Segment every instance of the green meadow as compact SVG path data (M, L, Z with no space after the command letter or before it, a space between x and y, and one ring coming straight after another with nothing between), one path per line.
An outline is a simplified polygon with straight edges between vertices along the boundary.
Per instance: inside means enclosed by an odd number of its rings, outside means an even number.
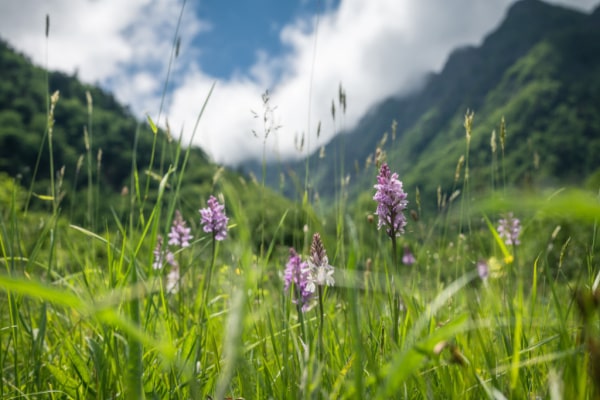
M464 109L449 155L443 142L435 141L435 153L422 154L415 170L392 141L380 140L357 182L346 179L343 153L328 167L337 173L327 184L332 196L320 199L315 182L323 186L322 159L305 159L301 174L282 174L286 187L266 184L275 167L263 160L258 177L213 164L203 152L177 138L163 121L132 122L131 115L109 112L115 99L46 71L35 92L48 107L32 111L31 126L42 141L20 140L17 132L0 131L1 139L24 146L2 160L0 191L0 399L600 399L600 291L599 240L600 198L591 160L587 185L520 185L514 175L524 167L534 182L536 171L510 154L532 145L511 138L511 119L494 112L494 126L478 129L478 115ZM267 91L263 97L265 131L255 133L259 141L276 134ZM74 120L84 128L78 140L84 144L81 154L69 147L66 126ZM53 90L60 82L73 93L85 93L85 102ZM450 177L423 190L418 180L429 181L432 175ZM198 122L216 87L202 94ZM346 95L341 88L336 110L345 110ZM1 112L0 124L18 117ZM27 170L14 164L26 154ZM22 62L17 56L2 55L16 65ZM540 171L548 170L541 151ZM403 185L405 173L412 183Z

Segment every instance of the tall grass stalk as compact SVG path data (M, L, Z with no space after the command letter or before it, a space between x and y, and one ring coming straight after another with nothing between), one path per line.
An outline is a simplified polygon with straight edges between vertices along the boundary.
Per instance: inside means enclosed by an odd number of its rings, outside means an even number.
M45 104L47 121L50 117L50 95L49 72L49 64L48 59L49 53L48 49L50 28L50 18L49 14L46 14L45 23L45 55L44 53L45 61L45 71L44 75L45 79ZM33 193L34 184L36 180L37 174L41 160L48 134L48 124L46 123L44 132L41 140L40 145L33 170L32 177L24 207L25 213L27 213Z

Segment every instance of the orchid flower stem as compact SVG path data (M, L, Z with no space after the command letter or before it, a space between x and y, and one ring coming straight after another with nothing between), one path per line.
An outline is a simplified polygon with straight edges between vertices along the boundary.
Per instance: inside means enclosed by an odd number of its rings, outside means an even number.
M211 251L212 255L211 262L209 266L208 270L205 276L204 289L202 295L202 300L200 304L196 303L196 310L203 310L202 314L204 314L202 320L208 321L208 310L207 306L208 300L208 295L211 285L212 275L216 258L216 243L215 234L213 231L211 246Z
M324 295L323 288L320 284L318 287L319 316L319 330L318 334L319 340L318 344L319 348L318 354L319 356L319 361L323 362L323 332L324 318L323 295Z
M398 331L399 323L399 316L400 296L397 289L395 279L399 274L399 267L397 253L397 239L394 231L392 229L390 236L392 244L392 260L393 264L392 283L392 293L393 297L392 310L392 338L395 344L399 344L399 335Z
M302 310L302 306L300 302L296 302L296 310L297 308L298 317L300 325L300 335L301 339L305 344L306 342L306 330L304 322L304 311ZM301 291L294 283L294 289L297 293L296 295L296 299L300 299L301 297Z

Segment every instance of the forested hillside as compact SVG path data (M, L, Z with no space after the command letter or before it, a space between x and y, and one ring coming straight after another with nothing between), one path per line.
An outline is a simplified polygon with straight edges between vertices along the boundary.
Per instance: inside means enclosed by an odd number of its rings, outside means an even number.
M56 185L60 185L61 207L72 223L80 223L90 218L90 207L100 221L111 223L119 213L119 205L129 208L128 193L137 188L138 203L151 207L160 181L171 167L172 172L166 194L176 186L185 158L186 144L179 145L176 138L169 132L159 128L155 136L148 122L137 120L131 112L110 94L95 86L81 83L76 77L57 72L48 72L32 64L26 57L12 49L9 44L0 40L0 114L0 175L4 174L3 183L15 178L24 192L32 188L26 207L43 208L48 206L47 201L39 200L50 193L50 155L48 135L48 115L50 107L50 96L58 90L59 96L53 111L52 150ZM212 163L200 148L190 148L180 190L180 207L191 215L197 214L199 206L211 194L221 190L220 182L228 182L236 192L235 201L242 203L257 233L267 226L277 225L284 214L296 206L269 189L263 190L249 178ZM291 242L294 232L301 236L301 221L287 225L278 235L285 242ZM256 235L256 242L273 239L273 231L264 236ZM90 197L98 197L104 201L90 203Z
M6 42L0 41L0 73L3 78L0 84L0 169L12 175L19 174L25 184L31 180L37 156L47 128L47 113L49 105L49 96L57 90L61 95L55 110L53 135L55 163L59 168L64 165L70 177L76 171L79 157L87 152L85 133L87 129L87 143L96 163L98 151L102 150L102 180L117 190L124 184L131 168L131 157L136 129L141 128L138 144L139 151L138 160L139 165L148 165L152 142L152 136L149 128L138 123L129 110L118 103L113 96L94 86L81 84L75 77L58 72L47 73L41 68L32 66L28 59L12 50ZM46 148L41 153L39 179L48 178L49 154ZM205 159L198 151L198 158Z

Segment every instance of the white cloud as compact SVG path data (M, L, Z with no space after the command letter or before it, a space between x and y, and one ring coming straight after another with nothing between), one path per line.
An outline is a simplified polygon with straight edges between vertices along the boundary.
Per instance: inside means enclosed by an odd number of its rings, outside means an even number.
M82 78L88 80L103 80L116 72L118 64L131 60L133 49L121 32L128 26L147 0L125 2L119 10L109 2L72 2L48 0L42 4L32 0L3 2L0 8L4 32L12 44L32 57L38 64L45 65L46 41L44 36L45 16L50 14L50 34L48 42L48 64L50 68L72 72L76 67L80 70Z
M376 2L367 2L360 0L345 0L338 9L320 16L318 21L314 19L300 19L281 30L281 41L291 49L287 55L271 60L262 55L252 71L254 79L237 79L218 83L206 113L201 123L202 133L197 140L218 162L230 163L259 155L263 144L251 136L251 129L260 129L252 119L249 110L260 108L260 95L267 87L261 86L279 71L283 71L281 79L269 88L272 93L272 104L278 107L275 114L282 126L277 135L269 139L270 158L280 157L285 158L300 156L294 145L295 137L304 133L310 136L305 140L314 150L333 136L336 130L331 117L331 103L337 96L340 82L346 90L348 107L344 123L346 127L352 126L372 106L381 99L416 87L423 73L441 67L449 52L457 45L476 42L500 20L507 1L486 2L486 7L467 7L472 1L463 0L465 15L457 29L457 21L450 18L458 4L447 5L444 1L429 2L436 6L426 6L411 0L380 0ZM197 87L208 86L207 82L200 83L206 76L197 75L175 92L171 115L176 119L190 120L185 111L192 95L198 104L201 91L189 89L197 81ZM316 128L320 120L322 124L320 140L316 139Z
M286 55L273 58L261 53L256 64L248 75L218 83L201 123L196 141L219 162L235 163L248 158L260 157L263 143L252 136L252 129L260 130L260 124L251 118L250 110L260 111L260 94L267 88L272 92L272 105L278 106L275 115L282 128L268 139L269 158L297 158L301 156L294 146L295 138L303 133L311 135L307 140L313 151L329 140L340 126L335 127L331 118L331 101L336 98L340 81L348 94L348 107L343 126L352 127L375 103L387 97L416 88L423 73L441 68L451 50L458 46L477 43L501 21L511 0L458 0L451 2L443 0L380 0L371 2L360 0L343 0L338 9L322 14L318 19L299 19L282 29L280 38L291 49ZM188 76L188 80L175 92L170 114L176 120L186 120L189 128L198 110L212 78L197 73ZM593 6L592 1L570 1L571 5L590 10ZM322 125L320 140L316 139L316 128L320 120ZM281 73L281 78L275 82L271 79Z
M140 113L157 109L160 99L151 99L157 94L149 92L153 87L148 78L156 80L154 87L162 87L172 44L174 34L181 7L180 0L90 0L80 1L58 0L22 0L0 2L0 22L2 29L0 35L15 47L29 56L36 64L69 73L77 72L79 77L86 82L98 82L111 88L119 99ZM196 18L188 7L181 25L182 48L187 43L185 39L211 28L209 24ZM48 41L44 34L46 14L51 18ZM192 49L187 49L189 54L193 54Z
M261 95L267 88L272 93L271 104L278 107L273 115L282 128L268 139L269 158L300 157L294 146L294 137L303 133L310 134L308 141L314 150L331 138L340 125L339 111L337 128L331 120L331 101L336 99L340 82L346 90L348 108L343 125L350 128L374 104L388 96L416 88L423 73L441 68L451 50L458 46L477 43L501 21L511 0L426 0L342 0L337 10L329 7L320 17L300 18L280 30L280 39L289 51L276 55L257 50L257 61L250 69L218 82L201 121L195 140L218 162L232 164L248 158L261 157L263 142L252 135L252 130L262 131L261 121L252 117L251 110L262 112ZM45 64L44 18L47 12L51 18L48 64L50 68L71 72L77 69L81 78L89 82L100 82L112 88L118 98L140 115L147 113L156 118L181 3L177 0L90 0L86 1L48 0L41 5L37 0L0 2L0 35L41 65ZM174 133L182 131L188 141L205 97L215 79L202 71L199 56L202 50L190 46L194 37L211 26L208 22L200 20L188 3L181 26L182 47L172 73L172 90L165 108ZM590 10L598 0L565 0L553 2ZM316 140L316 126L322 121L321 138Z

